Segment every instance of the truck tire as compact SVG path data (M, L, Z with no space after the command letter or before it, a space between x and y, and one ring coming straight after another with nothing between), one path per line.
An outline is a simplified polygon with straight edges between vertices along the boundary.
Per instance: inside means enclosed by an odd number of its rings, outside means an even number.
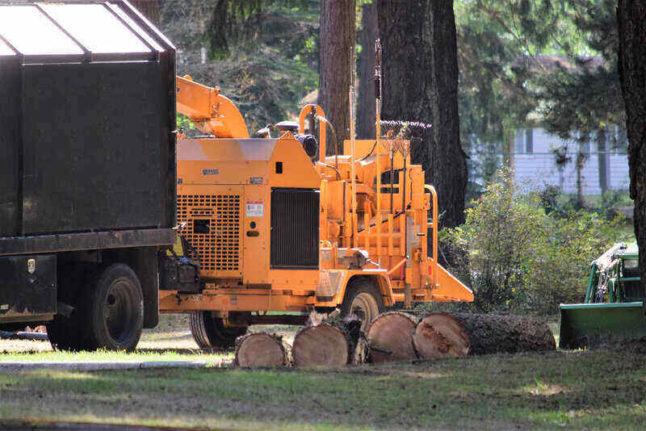
M50 343L54 350L64 350L77 351L85 349L84 337L82 331L83 325L81 324L80 301L81 291L85 286L88 270L85 265L67 265L59 269L59 296L58 300L73 307L72 313L68 316L57 314L54 319L46 324L47 332Z
M191 332L195 341L200 348L204 350L222 350L234 347L236 338L246 333L248 327L225 327L223 323L223 319L214 317L210 311L199 311L190 315L189 319Z
M344 317L354 313L362 322L361 330L365 332L369 324L380 314L385 311L382 295L374 283L366 279L360 278L351 282L346 291L344 299L341 308L341 316Z
M90 350L102 349L132 352L136 347L141 335L143 326L143 295L141 286L137 276L129 266L124 264L113 264L97 272L92 283L82 293L81 310L83 317L81 322L84 326L86 347Z
M65 317L60 315L56 315L53 321L46 324L47 334L52 348L59 351L63 350L76 351L84 350L83 345L83 337L80 330L81 326L78 323L78 319L73 315L77 313L75 310L70 317Z

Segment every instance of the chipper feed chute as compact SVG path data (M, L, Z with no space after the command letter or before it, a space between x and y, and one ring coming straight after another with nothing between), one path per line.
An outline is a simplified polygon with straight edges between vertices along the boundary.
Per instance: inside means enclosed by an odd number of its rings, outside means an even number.
M561 304L560 309L560 335L559 348L577 348L596 345L603 343L646 337L646 312L638 265L638 250L636 244L622 244L615 245L592 263L590 276L584 304Z

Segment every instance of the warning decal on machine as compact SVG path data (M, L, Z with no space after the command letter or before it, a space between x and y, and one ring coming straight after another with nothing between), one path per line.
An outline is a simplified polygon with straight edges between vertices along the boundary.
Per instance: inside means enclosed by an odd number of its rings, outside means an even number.
M249 217L263 217L263 213L264 209L263 202L262 200L257 200L253 201L247 201L246 206L246 216Z

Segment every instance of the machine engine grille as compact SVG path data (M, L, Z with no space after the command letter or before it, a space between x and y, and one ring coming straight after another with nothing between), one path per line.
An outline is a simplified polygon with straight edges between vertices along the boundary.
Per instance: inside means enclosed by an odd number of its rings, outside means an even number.
M186 224L179 232L193 248L196 256L191 256L199 260L202 272L212 275L216 272L239 272L241 256L240 249L241 212L240 203L240 195L178 195L178 222Z
M307 189L288 189L278 188L272 190L271 199L271 267L277 269L318 269L319 265L319 191Z

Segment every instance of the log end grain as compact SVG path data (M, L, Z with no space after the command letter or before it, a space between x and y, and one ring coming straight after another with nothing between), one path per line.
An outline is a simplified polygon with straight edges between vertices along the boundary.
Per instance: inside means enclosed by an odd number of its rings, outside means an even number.
M265 333L251 333L238 338L236 345L235 363L239 366L244 367L273 367L284 366L288 364L286 351L279 337Z
M348 339L346 335L342 330L335 326L327 324L322 324L317 326L310 326L302 329L295 335L292 351L294 366L340 366L347 365L351 359L351 347Z
M466 357L469 353L470 347L468 335L465 333L464 329L454 317L447 313L432 313L425 316L421 319L417 327L413 336L413 343L419 357L423 359L432 359Z
M374 363L408 360L413 360L417 358L412 339L417 323L414 317L402 312L389 312L380 315L371 323L367 331L367 337L370 348L370 361Z

